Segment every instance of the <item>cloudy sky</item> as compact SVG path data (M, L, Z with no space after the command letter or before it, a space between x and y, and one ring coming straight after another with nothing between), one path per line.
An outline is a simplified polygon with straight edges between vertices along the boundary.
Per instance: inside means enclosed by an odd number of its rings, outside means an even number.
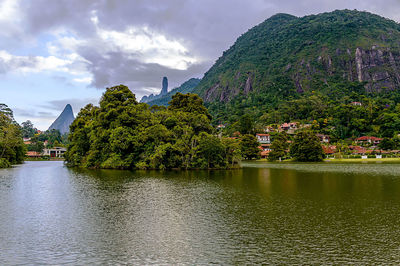
M170 89L193 77L201 77L222 53L232 45L236 38L249 29L276 13L286 13L301 16L340 9L354 9L370 11L400 22L400 0L229 0L51 0L0 0L0 103L5 103L13 109L16 120L20 123L29 119L40 129L45 130L69 102L73 107L75 114L88 102L97 103L105 88L119 84L125 84L140 98L151 93L158 93L163 75L169 78Z

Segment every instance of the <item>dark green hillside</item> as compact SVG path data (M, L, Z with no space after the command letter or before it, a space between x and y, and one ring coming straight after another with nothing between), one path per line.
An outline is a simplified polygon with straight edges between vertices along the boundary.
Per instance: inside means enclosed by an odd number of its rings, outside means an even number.
M346 94L353 89L362 94L385 94L389 91L397 91L400 86L400 25L393 21L365 12L344 10L299 18L285 14L277 14L240 36L232 47L223 53L212 68L208 71L194 92L199 94L208 104L211 113L219 120L235 119L246 112L259 116L272 109L276 109L281 102L300 98L315 91L325 96Z
M200 83L201 79L193 78L191 78L180 86L172 90L165 95L152 101L147 102L150 106L155 105L163 106L167 106L169 101L172 99L172 96L179 92L183 94L191 93L196 86Z

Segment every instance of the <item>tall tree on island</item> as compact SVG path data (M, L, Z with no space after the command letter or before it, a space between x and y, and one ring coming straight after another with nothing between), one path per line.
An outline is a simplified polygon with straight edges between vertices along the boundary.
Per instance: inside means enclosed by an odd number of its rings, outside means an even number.
M324 156L323 150L321 145L320 140L312 131L301 131L297 133L291 146L290 147L290 154L294 160L301 162L318 162L323 160Z
M271 151L268 156L268 160L270 161L274 161L279 160L284 158L288 155L287 151L289 147L288 138L286 132L282 132L275 136L275 137L271 145Z
M240 146L242 155L244 159L250 160L255 159L259 159L260 157L261 150L259 148L259 143L256 137L252 135L248 134L245 134L241 139Z

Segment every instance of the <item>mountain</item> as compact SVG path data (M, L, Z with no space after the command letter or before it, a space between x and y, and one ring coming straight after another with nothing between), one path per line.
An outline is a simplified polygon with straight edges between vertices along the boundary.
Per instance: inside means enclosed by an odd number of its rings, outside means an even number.
M74 116L72 108L70 104L67 104L62 112L59 116L51 125L48 130L50 130L54 129L59 130L61 134L69 133L69 127L75 119Z
M242 114L248 110L258 110L265 111L277 107L279 103L290 98L295 98L312 91L317 91L328 95L334 87L362 84L366 92L377 93L383 93L400 90L400 25L394 21L366 12L342 10L303 17L297 17L286 14L277 14L251 29L237 39L235 43L226 51L206 73L200 84L192 91L199 94L208 105L211 113L218 118L225 118L231 115L232 110L242 110Z
M166 94L156 99L147 102L148 104L152 106L152 105L167 106L169 101L172 99L172 96L179 92L184 94L192 92L195 87L200 83L201 79L193 78L191 78L178 87L172 90Z
M167 77L163 77L162 84L162 88L159 94L158 95L154 95L152 94L148 96L143 96L141 100L139 101L142 103L147 103L154 100L158 99L163 96L167 94L168 92L168 79Z

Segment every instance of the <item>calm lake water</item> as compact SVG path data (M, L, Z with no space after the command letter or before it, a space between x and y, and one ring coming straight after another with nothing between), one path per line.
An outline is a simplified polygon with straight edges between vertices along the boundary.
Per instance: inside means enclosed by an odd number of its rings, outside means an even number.
M256 264L260 263L285 264L348 264L400 264L400 164L268 164L256 163L246 164L244 169L228 171L151 172L139 171L96 171L69 169L63 166L63 162L29 162L11 169L0 170L0 265L19 264L192 264Z

